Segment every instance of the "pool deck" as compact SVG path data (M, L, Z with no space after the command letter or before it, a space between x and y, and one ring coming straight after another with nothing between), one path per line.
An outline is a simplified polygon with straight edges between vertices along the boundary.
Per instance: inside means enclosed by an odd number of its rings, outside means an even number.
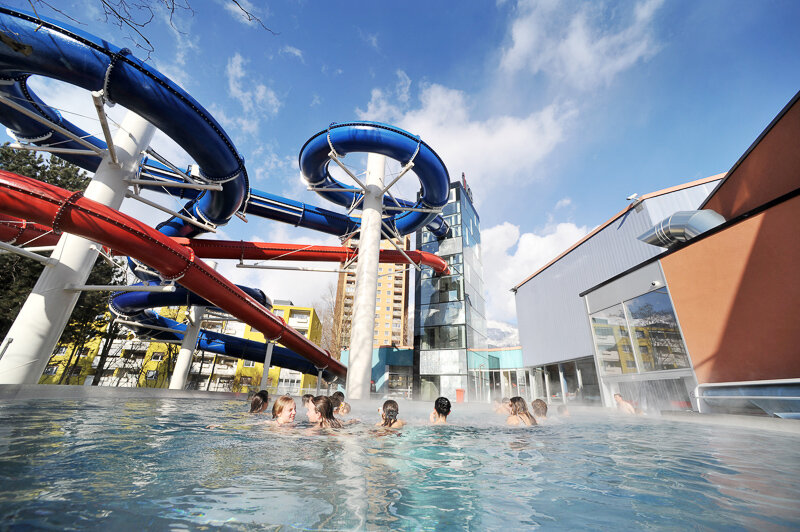
M28 385L0 384L0 401L14 400L41 399L178 399L205 400L248 400L248 393L220 392L213 392L201 390L174 390L158 388L142 388L89 386L42 385L38 384Z

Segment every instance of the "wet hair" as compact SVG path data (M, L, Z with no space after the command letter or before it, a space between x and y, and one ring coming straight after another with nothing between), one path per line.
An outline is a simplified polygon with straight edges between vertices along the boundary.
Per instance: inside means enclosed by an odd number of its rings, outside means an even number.
M351 408L350 404L346 402L342 402L339 407L338 409L338 413L343 415L348 414L350 413L351 409Z
M541 399L535 399L531 404L532 411L535 417L546 417L548 409L546 402Z
M507 397L503 397L501 401L501 403L505 404L506 403L510 402L510 399Z
M331 398L337 398L341 401L339 402L344 402L345 398L345 394L344 393L340 391L337 391L332 394L331 393Z
M342 399L337 396L333 395L329 397L329 398L334 410L338 409L342 403L343 401Z
M382 409L384 417L384 420L382 426L391 427L397 420L397 416L399 412L399 407L397 402L393 400L386 400L383 405Z
M272 411L272 416L274 419L279 417L282 412L285 408L288 408L290 404L294 404L294 400L289 396L284 395L277 398L273 406Z
M322 418L319 423L320 427L341 428L343 424L333 416L333 406L330 398L326 396L317 396L312 399L311 402L316 412L322 416Z
M511 408L511 416L515 415L521 418L525 419L529 421L531 425L536 425L537 423L534 417L528 412L527 405L525 399L519 396L510 398Z
M304 394L301 399L302 399L302 402L303 406L307 406L308 404L314 397L312 394Z
M451 404L449 400L445 397L440 397L435 400L434 406L434 410L441 416L447 417L451 410Z
M268 404L269 400L268 393L266 390L261 390L255 394L251 400L250 413L257 413L265 409Z

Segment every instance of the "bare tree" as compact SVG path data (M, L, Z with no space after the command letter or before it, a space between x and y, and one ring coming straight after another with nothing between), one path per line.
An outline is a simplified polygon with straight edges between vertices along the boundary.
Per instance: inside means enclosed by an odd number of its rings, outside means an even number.
M176 31L183 34L176 24L176 18L195 15L190 0L95 0L100 6L105 23L113 25L126 31L127 37L135 47L144 51L147 60L155 49L147 34L149 25L159 16L165 16L170 26ZM45 14L48 9L68 19L79 26L85 24L78 15L68 14L52 0L30 0L34 13L39 16L37 5ZM277 34L264 24L247 2L240 0L228 0L240 11L246 20L275 35Z
M322 326L322 330L321 347L328 350L334 357L338 359L340 355L341 339L341 328L342 324L336 312L337 292L336 283L330 283L327 287L321 299L313 303L313 305L320 319Z

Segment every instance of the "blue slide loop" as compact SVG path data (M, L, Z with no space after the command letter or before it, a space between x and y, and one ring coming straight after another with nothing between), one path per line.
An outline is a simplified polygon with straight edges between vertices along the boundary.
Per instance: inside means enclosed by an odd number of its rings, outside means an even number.
M316 189L332 189L349 188L352 192L316 190L320 195L333 203L346 207L355 203L361 196L360 189L346 185L333 178L330 173L331 153L341 156L356 152L378 153L393 159L404 165L413 159L413 169L419 178L421 187L418 200L414 203L398 199L401 206L420 209L441 208L447 203L449 191L449 174L444 163L435 151L417 136L391 125L366 120L342 123L333 123L326 129L311 137L301 149L299 157L300 169L307 182ZM409 234L439 218L431 230L446 232L446 225L438 214L424 212L404 211L384 218L386 222L397 229L400 234ZM385 205L395 205L391 199L384 198Z
M227 135L209 113L187 93L156 70L121 49L80 30L28 14L0 7L0 29L7 38L0 48L0 78L18 80L14 85L0 86L0 90L17 101L27 102L26 107L52 119L52 111L44 111L45 105L24 86L24 78L31 74L40 75L75 85L91 91L105 89L110 100L121 104L149 121L179 144L200 166L202 175L209 181L223 183L223 191L205 193L186 206L185 210L216 225L226 224L234 214L243 207L249 185L243 161ZM201 230L175 217L166 223L170 236L193 237ZM97 168L99 159L89 158L78 161L65 154L65 158L91 171ZM6 108L0 112L0 120L14 122L15 111ZM15 132L26 138L42 136L12 126ZM61 118L59 125L77 133L79 129ZM80 148L79 144L67 142L61 146ZM105 148L105 143L93 138L92 143ZM47 143L60 140L52 137ZM41 131L41 124L33 128Z

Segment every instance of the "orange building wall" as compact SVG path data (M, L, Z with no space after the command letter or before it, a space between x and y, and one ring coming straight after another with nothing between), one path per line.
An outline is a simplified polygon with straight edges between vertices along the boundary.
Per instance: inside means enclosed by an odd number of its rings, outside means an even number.
M797 142L800 137L800 92L763 134L751 150L728 174L726 178L712 194L702 208L711 209L728 219L741 215L800 187L800 147Z
M661 262L699 383L790 378L800 377L800 234L800 197L796 197L664 257Z

